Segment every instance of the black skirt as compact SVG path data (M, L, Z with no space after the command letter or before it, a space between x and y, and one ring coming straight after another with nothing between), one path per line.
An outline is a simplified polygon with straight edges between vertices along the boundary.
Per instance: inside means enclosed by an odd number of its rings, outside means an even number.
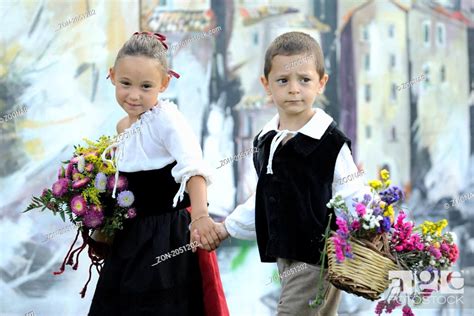
M204 315L202 282L197 255L189 250L190 234L188 227L191 218L186 208L189 204L189 198L185 193L185 199L172 209L172 200L179 188L171 175L171 168L177 163L173 163L161 169L128 173L120 172L129 179L128 189L134 193L137 216L132 219L125 219L124 229L117 233L100 275L89 312L89 316L131 315Z

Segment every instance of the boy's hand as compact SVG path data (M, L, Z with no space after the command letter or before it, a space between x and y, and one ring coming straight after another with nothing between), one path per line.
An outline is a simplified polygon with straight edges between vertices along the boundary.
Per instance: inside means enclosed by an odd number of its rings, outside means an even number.
M230 236L225 227L224 223L214 223L214 229L218 236L220 241L219 240L219 244L216 245L216 248L202 246L201 248L206 249L204 250L210 251L214 250L219 246L220 242L221 242ZM201 241L201 238L198 230L196 228L193 232L193 239L197 241L200 245Z
M229 237L230 235L227 230L224 224L224 222L220 222L222 223L215 223L216 227L216 229L218 236L220 239L222 241Z
M215 223L210 217L201 219L195 222L191 225L191 232L193 232L191 235L191 243L196 240L200 247L208 251L212 251L218 247L221 241L218 235Z

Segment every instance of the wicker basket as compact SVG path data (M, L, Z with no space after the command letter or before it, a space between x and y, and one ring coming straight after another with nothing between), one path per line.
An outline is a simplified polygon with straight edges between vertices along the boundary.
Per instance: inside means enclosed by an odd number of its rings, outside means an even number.
M395 258L388 252L388 241L385 235L379 235L374 241L370 242L363 240L358 240L351 238L350 242L354 256L353 259L346 259L341 263L337 263L334 244L329 237L327 241L328 267L328 277L330 282L336 287L349 293L357 295L373 301L379 299L381 294L389 287L388 273L392 270L402 270L395 262Z

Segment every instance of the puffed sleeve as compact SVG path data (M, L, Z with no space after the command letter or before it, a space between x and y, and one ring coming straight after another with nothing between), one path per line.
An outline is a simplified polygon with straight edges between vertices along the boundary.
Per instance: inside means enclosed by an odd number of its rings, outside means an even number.
M182 113L178 109L174 103L166 102L160 105L158 119L156 125L159 137L167 150L177 163L172 169L172 175L177 183L180 183L180 187L173 200L173 207L176 207L177 203L182 200L186 189L186 183L192 177L198 175L204 177L208 186L211 182L211 170L207 163L203 160L202 153L198 140Z

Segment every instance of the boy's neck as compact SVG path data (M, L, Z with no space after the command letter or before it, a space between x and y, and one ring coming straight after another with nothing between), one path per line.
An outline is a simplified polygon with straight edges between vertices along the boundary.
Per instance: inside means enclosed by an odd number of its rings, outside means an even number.
M294 115L288 115L279 111L279 119L278 130L282 130L297 131L309 122L315 114L317 112L313 109L309 109L311 110L305 112Z

